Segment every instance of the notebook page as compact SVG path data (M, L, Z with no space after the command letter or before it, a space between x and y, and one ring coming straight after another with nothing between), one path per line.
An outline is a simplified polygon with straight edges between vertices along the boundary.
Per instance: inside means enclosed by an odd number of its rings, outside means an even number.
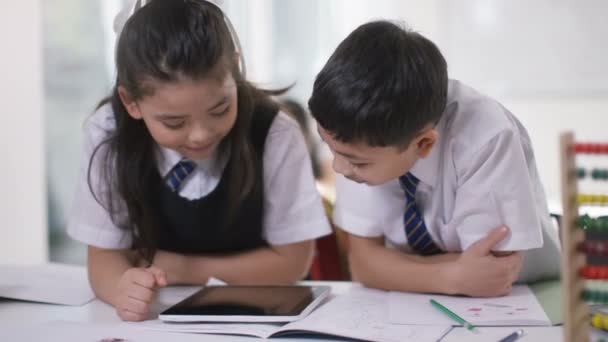
M468 297L391 292L389 296L389 322L397 324L431 325L444 324L459 325L457 323L429 303L431 297L464 319L475 325L485 326L550 326L551 322L537 300L533 293L527 285L516 285L508 296L488 298L474 298Z
M403 342L414 341L418 342L437 341L451 329L450 324L439 324L435 326L418 326L396 325L388 323L388 292L360 287L356 287L346 294L335 297L325 304L314 311L306 318L286 325L279 332L301 331L315 332L357 339L384 342Z

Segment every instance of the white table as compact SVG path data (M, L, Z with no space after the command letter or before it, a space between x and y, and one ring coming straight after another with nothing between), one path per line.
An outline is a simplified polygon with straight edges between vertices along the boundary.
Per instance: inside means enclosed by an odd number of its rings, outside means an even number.
M123 338L131 335L141 337L142 330L120 321L112 307L98 300L93 301L83 306L77 307L32 303L0 299L0 341L5 341L2 337L2 332L13 331L26 331L32 324L56 321L65 321L85 323L95 323L101 330L105 326L109 333L119 331ZM145 341L182 341L186 342L195 341L243 341L248 342L262 340L254 337L212 335L200 334L183 334L152 332L144 332L152 336ZM461 328L455 328L440 341L454 342L461 341L496 341L500 338L517 329L515 328L479 328L478 334L473 334ZM547 327L543 328L523 328L527 335L516 342L547 340L546 341L559 341L561 337L561 327ZM339 295L348 291L353 284L349 282L318 282L308 281L303 284L331 285L333 294ZM325 339L316 336L312 338L272 338L271 341L335 341L340 340L335 338ZM62 335L68 336L74 332L62 331L44 340L62 342L66 340ZM160 304L154 307L153 311L159 312L167 306ZM180 288L179 291L192 292L197 289L193 287ZM5 342L17 342L11 340Z

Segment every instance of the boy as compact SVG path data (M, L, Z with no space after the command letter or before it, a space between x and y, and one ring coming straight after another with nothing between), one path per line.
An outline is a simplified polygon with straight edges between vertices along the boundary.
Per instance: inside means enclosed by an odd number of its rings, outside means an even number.
M559 244L547 210L545 195L538 177L529 137L523 127L512 114L498 103L455 80L448 80L446 62L437 47L423 36L386 21L377 21L360 26L341 43L317 77L309 104L312 113L318 123L319 132L334 154L334 169L344 176L337 179L337 199L334 214L335 223L349 233L349 260L353 278L367 286L390 290L485 296L509 294L513 282L558 275L559 271Z

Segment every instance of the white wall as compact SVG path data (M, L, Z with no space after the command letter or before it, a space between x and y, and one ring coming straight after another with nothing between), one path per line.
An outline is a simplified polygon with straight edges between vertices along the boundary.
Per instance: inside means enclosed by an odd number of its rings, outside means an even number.
M0 74L2 78L0 85L0 102L2 106L2 113L0 117L0 152L4 164L0 168L0 179L2 183L0 199L0 263L34 263L46 261L48 252L47 244L44 146L42 67L42 34L41 1L0 1L0 40L2 44L2 53L0 53Z
M589 0L577 2L535 0L531 1L521 0L506 1L496 0L461 0L457 2L446 0L436 0L440 11L440 45L448 61L450 75L499 100L517 116L527 129L532 140L539 172L552 210L559 211L560 203L559 134L565 131L574 131L577 141L608 141L608 85L605 81L608 75L605 61L608 55L608 46L600 43L608 33L608 22L605 17L608 7L608 2L600 0ZM577 156L577 165L587 168L608 167L608 158ZM584 181L579 183L579 192L608 193L608 184Z
M578 142L608 142L608 97L570 97L566 96L561 98L547 98L539 97L535 99L525 98L516 98L506 99L502 101L520 120L527 129L531 138L535 152L537 164L549 201L553 204L560 200L559 146L559 134L566 131L573 131ZM594 167L608 168L608 158L578 156L576 165L590 169ZM603 191L608 193L607 187L601 184L591 184L583 182L579 184L579 191L594 192Z

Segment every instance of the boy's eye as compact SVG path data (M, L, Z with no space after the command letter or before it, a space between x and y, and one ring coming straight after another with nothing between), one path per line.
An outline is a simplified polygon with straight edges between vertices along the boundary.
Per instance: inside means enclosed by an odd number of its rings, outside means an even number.
M362 168L369 165L371 163L351 163L352 166L358 168Z

